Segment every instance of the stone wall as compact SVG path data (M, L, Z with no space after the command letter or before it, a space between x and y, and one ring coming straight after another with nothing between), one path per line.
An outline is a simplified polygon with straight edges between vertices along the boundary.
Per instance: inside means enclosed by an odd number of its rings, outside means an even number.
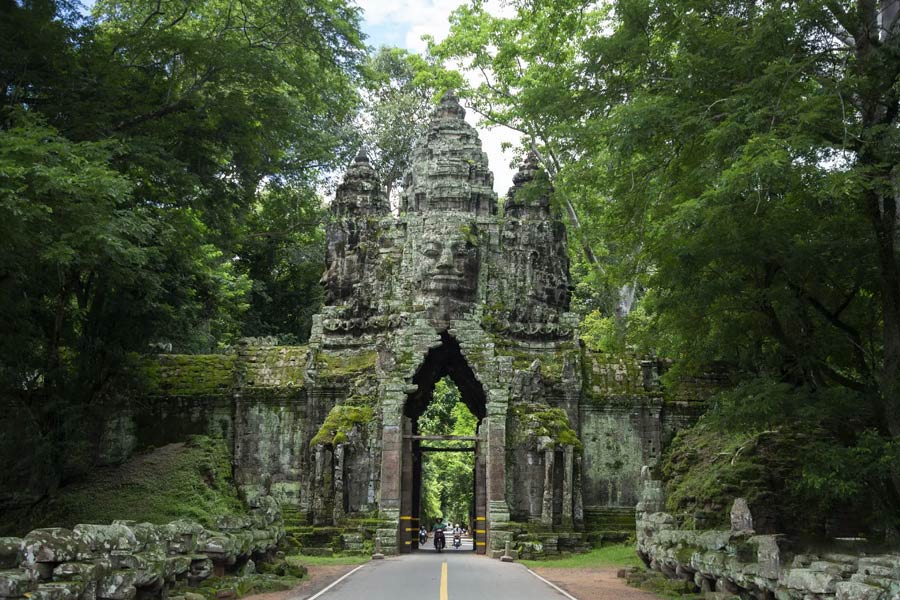
M302 441L306 419L305 375L307 352L306 346L275 346L268 340L252 340L240 344L227 353L216 355L160 355L140 357L109 399L106 413L110 415L100 444L100 462L108 464L122 462L136 451L182 441L195 434L212 435L226 440L234 457L235 480L249 498L270 494L284 502L299 503L299 481L303 464Z
M264 498L245 516L222 517L216 530L209 530L194 522L183 520L163 525L116 520L110 525L79 524L70 530L61 528L37 529L20 538L0 538L0 599L57 600L127 600L171 597L168 592L180 581L194 586L206 578L246 570L249 560L262 558L273 552L284 534L279 505L270 498Z
M692 581L700 592L723 592L746 598L789 600L886 600L900 598L900 554L867 554L849 547L837 547L829 551L814 551L794 547L785 535L755 535L752 517L744 499L736 499L731 512L731 530L685 530L677 527L675 516L663 512L664 502L661 482L645 479L642 499L637 508L637 552L647 566L671 578Z
M584 502L585 527L588 532L604 532L606 539L628 537L633 530L634 518L633 506L638 501L641 490L640 475L642 465L655 465L665 447L678 430L692 424L702 412L705 400L725 383L724 378L717 373L667 386L659 378L667 365L656 360L633 355L615 355L587 352L584 361L585 395L579 407L580 437L583 447L583 464L582 486Z

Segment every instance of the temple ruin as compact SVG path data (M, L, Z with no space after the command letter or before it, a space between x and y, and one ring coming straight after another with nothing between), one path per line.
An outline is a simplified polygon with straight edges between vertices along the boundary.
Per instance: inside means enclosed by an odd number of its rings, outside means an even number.
M601 536L607 539L632 533L642 465L654 464L663 446L679 427L696 418L714 376L663 387L659 380L665 365L651 358L590 352L578 341L578 317L569 310L571 292L565 227L552 200L552 191L534 156L526 157L502 205L493 190L493 177L475 129L464 121L464 110L452 94L441 99L424 137L414 146L410 169L404 179L398 214L394 214L369 159L362 152L351 164L331 206L326 235L325 305L315 318L308 347L283 347L264 340L249 340L225 354L212 356L161 356L145 362L141 401L115 411L104 450L109 461L119 460L142 446L180 440L190 432L223 435L233 448L235 478L251 505L262 496L279 500L289 529L308 532L306 547L342 543L347 550L377 537L386 554L415 550L421 481L419 419L441 377L451 377L478 423L475 450L476 550L498 555L506 541L529 539L536 554L578 549Z

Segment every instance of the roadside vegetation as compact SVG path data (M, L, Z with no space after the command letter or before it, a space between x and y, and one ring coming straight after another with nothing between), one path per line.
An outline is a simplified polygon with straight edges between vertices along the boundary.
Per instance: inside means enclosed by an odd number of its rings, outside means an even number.
M559 558L550 557L540 560L524 560L518 561L529 567L578 568L592 568L613 567L628 568L643 565L636 554L634 544L623 543L597 547L588 552Z

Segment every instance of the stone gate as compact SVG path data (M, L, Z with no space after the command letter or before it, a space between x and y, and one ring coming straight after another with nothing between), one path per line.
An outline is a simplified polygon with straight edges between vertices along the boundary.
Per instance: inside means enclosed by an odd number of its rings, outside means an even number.
M459 387L462 398L479 420L476 462L476 549L484 551L511 522L538 523L548 531L569 532L584 529L584 472L581 418L584 365L576 331L578 320L569 310L570 292L566 231L551 200L549 183L531 154L522 165L500 211L487 159L476 131L464 121L464 110L450 93L441 100L422 139L414 145L410 169L404 179L398 216L393 215L374 170L363 153L354 160L336 194L327 231L326 305L313 322L307 384L312 412L324 419L314 447L314 462L304 471L305 508L316 522L337 522L346 514L378 511L396 524L396 535L387 535L383 545L405 551L416 545L420 467L416 458L418 421L439 379L448 375ZM651 364L643 375L646 389L657 386ZM632 456L627 467L638 473L643 456ZM354 376L334 379L341 370ZM616 501L629 502L618 489Z
M361 153L350 166L332 204L326 237L325 305L314 321L309 346L280 347L267 340L249 340L223 354L208 356L161 355L144 360L140 399L122 390L101 444L107 461L119 461L141 447L178 441L195 432L224 436L233 450L235 480L251 504L264 495L280 501L288 523L316 540L347 530L357 546L361 536L377 535L386 553L413 549L420 489L418 421L441 377L451 377L479 424L476 438L476 540L479 550L497 552L508 539L550 551L576 549L585 541L632 534L642 465L653 464L675 431L696 417L716 376L664 385L659 380L667 365L652 358L590 352L579 342L576 316L571 313L566 231L551 200L550 188L534 157L527 157L501 207L493 190L493 179L476 131L464 121L464 110L450 94L437 107L425 136L415 145L396 215L392 211L369 160Z

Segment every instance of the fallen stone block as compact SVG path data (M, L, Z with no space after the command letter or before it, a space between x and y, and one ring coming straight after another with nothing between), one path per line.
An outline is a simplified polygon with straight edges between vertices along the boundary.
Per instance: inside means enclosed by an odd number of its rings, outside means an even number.
M23 558L25 563L55 563L77 561L86 554L86 549L76 537L71 530L63 528L46 528L31 531L23 539Z
M20 570L6 570L0 572L0 598L16 598L23 597L29 592L36 588L37 583L27 572Z
M885 590L878 587L868 585L863 583L850 581L851 582L840 582L836 584L835 600L885 600L887 596Z

